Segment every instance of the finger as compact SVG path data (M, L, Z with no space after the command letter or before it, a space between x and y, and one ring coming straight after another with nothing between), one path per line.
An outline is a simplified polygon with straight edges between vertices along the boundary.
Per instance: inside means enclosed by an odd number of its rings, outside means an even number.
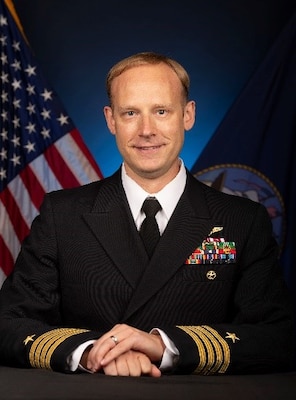
M112 361L107 365L103 367L103 369L106 375L119 376L135 376L133 377L144 375L155 377L161 377L161 371L154 365L151 362L147 356L141 353L133 351L129 351L116 359L117 360Z
M110 350L106 352L105 353L104 357L101 358L100 363L101 366L104 366L108 364L127 352L132 349L132 342L130 339L126 339L117 345L116 345L112 348L108 349Z
M151 363L150 359L144 354L137 352L132 352L131 351L132 355L127 357L127 363L129 370L129 375L132 376L138 376L145 375L155 377L159 377L161 376L161 372L155 365ZM127 356L130 353L126 353Z
M116 325L109 331L96 340L94 347L96 350L100 348L103 344L107 344L110 345L110 339L116 344L128 337L131 336L135 328L130 327L127 325L123 324L120 324Z
M129 352L127 353L122 355L115 360L118 373L121 376L140 376L141 374L141 367L139 362L133 353L134 352Z
M140 364L141 372L142 375L146 375L154 377L160 377L161 375L161 371L153 364L152 364L150 359L144 354L138 353L138 355L137 357Z
M114 361L116 365L118 375L121 376L129 376L130 374L130 370L126 360L124 357L120 357Z
M161 371L153 364L152 364L150 373L149 375L153 377L157 378L161 376Z
M117 362L113 361L112 362L108 364L108 365L103 368L105 375L114 376L118 376L118 373L116 363Z
M139 370L137 371L139 375L136 376L143 375L150 375L152 367L151 361L150 360L146 355L139 353L135 353L136 361L137 365L136 365Z
M154 344L154 340L151 335L147 334L146 332L142 332L137 330L133 330L132 334L126 337L122 338L119 336L118 344L104 354L106 355L101 359L101 365L103 366L107 364L113 360L118 358L122 354L126 353L130 350L138 351L141 353L145 354L150 358L150 354L152 351Z
M101 365L103 366L107 364L113 360L118 358L120 355L125 353L130 350L140 351L140 352L145 354L150 352L153 345L154 345L153 341L152 336L147 333L124 325L125 329L121 331L116 335L117 339L117 345L105 352L104 356L101 360Z
M136 329L124 324L117 324L109 331L100 337L94 344L91 350L88 355L87 362L87 368L93 371L98 371L101 367L101 361L107 353L119 343L119 336L123 338L127 337ZM118 352L117 355L122 354L122 352ZM112 361L115 359L113 356Z
M89 352L87 359L87 368L93 371L96 371L101 368L101 361L107 353L115 347L118 342L118 341L117 337L113 338L113 340L110 336L109 339L104 340L103 342L97 343L98 341L95 342L93 346Z
M138 352L128 351L119 357L115 360L116 364L117 371L119 376L135 376L133 377L149 374L151 371L151 363L147 356Z
M116 324L111 330L107 332L98 339L98 342L99 344L109 339L112 335L116 336L121 335L122 338L126 337L124 336L128 336L134 331L132 330L136 330L136 329L125 324Z

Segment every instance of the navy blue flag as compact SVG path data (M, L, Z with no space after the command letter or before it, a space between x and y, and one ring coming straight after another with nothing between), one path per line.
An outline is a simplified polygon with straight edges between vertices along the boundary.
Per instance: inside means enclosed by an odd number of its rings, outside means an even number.
M296 208L296 13L272 47L262 64L251 78L225 117L194 165L192 171L196 178L222 191L241 196L248 197L265 205L272 220L274 235L281 247L281 264L283 268L285 277L293 295L296 309L296 248L295 244Z

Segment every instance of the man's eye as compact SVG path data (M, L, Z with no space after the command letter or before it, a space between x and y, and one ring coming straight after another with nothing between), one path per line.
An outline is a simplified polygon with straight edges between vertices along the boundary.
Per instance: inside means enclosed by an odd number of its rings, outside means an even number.
M163 115L164 115L166 111L163 109L159 110L158 109L158 114Z
M135 114L134 111L127 111L126 115L127 114L129 116L133 116Z

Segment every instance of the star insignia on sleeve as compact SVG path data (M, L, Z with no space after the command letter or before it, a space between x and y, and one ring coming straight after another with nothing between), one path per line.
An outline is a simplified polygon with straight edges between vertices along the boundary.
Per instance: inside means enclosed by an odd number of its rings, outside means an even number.
M26 346L29 342L33 341L32 342L34 341L34 337L37 335L34 334L32 335L27 336L25 340L23 342Z
M226 332L227 336L226 334L225 338L230 339L231 339L234 344L237 339L239 341L240 340L236 335L235 333Z

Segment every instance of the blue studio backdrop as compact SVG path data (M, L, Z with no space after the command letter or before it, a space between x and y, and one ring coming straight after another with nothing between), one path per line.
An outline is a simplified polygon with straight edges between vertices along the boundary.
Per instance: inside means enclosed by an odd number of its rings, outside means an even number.
M194 128L187 133L182 157L190 170L227 111L260 63L292 15L296 7L294 0L212 0L208 1L200 0L153 0L142 2L111 0L104 2L97 0L13 0L14 4L28 40L45 75L51 83L95 158L104 176L108 176L118 168L121 158L117 150L113 136L107 130L102 110L107 101L105 93L105 75L114 62L135 52L151 50L164 53L177 59L187 68L191 77L191 97L197 101L197 120Z

